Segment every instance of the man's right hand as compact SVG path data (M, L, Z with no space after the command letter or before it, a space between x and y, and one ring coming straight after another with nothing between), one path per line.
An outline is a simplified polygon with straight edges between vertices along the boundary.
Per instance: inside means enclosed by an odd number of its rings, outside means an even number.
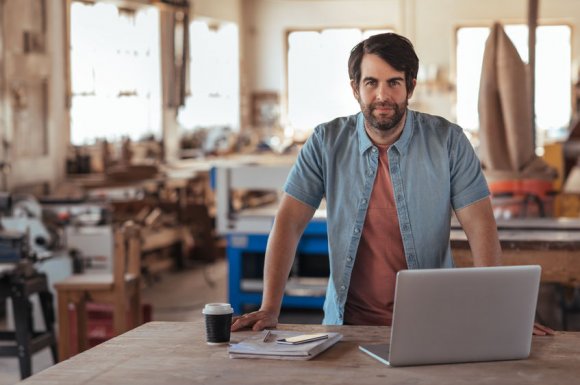
M241 316L235 317L233 319L231 330L233 332L238 331L242 329L251 327L255 331L260 331L266 328L273 328L277 326L278 322L278 318L277 314L263 310L259 310L254 312L245 314Z

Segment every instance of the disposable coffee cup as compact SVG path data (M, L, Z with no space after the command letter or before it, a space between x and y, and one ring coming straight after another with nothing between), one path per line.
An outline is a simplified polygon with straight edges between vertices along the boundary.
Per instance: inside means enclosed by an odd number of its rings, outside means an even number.
M230 304L226 303L207 303L202 312L205 316L206 336L207 345L214 345L227 344L230 340L230 329L231 327L233 310Z

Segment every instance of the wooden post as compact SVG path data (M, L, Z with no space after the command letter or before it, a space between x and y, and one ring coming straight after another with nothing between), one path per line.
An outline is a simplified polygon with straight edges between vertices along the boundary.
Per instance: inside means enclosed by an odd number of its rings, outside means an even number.
M534 146L534 150L536 145L535 106L535 64L536 42L536 29L537 25L539 0L528 0L528 34L529 56L530 87L531 118L532 136Z

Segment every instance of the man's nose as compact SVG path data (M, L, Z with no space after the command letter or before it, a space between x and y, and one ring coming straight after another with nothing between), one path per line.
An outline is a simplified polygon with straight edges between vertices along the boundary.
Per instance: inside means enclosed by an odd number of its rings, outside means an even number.
M377 88L376 100L385 101L389 98L388 86L385 84L380 84Z

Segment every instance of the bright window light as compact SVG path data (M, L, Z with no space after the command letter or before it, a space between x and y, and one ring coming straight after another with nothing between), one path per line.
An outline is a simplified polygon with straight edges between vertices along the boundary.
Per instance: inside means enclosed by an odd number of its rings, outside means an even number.
M353 96L348 75L348 59L351 49L359 42L369 36L380 33L389 32L387 30L333 29L326 29L321 31L293 31L288 36L288 122L291 128L290 134L297 132L302 133L310 132L317 125L340 116L344 116L356 113L361 109Z
M186 105L178 111L178 121L185 130L193 130L201 128L226 127L234 131L239 131L240 123L239 70L238 27L232 23L219 23L219 27L204 21L193 21L190 25L190 95L186 99Z
M538 26L536 36L535 100L536 123L538 139L555 138L566 132L571 114L571 101L570 97L571 77L571 31L569 26L564 25ZM478 105L478 96L484 48L490 28L483 28L468 27L458 29L457 36L457 123L469 131L475 131L479 130ZM505 30L525 63L529 61L528 42L528 28L524 25L506 25Z
M135 141L146 136L161 137L161 97L159 23L159 13L155 7L149 7L135 11L121 11L112 4L99 3L92 5L73 1L71 8L71 81L72 95L71 118L71 142L76 145L89 144L98 139L116 140L126 135Z
M489 33L489 28L460 28L457 33L457 76L456 81L457 103L456 111L458 124L469 131L473 131L477 130L479 126L478 113L478 97L480 80L485 42Z

